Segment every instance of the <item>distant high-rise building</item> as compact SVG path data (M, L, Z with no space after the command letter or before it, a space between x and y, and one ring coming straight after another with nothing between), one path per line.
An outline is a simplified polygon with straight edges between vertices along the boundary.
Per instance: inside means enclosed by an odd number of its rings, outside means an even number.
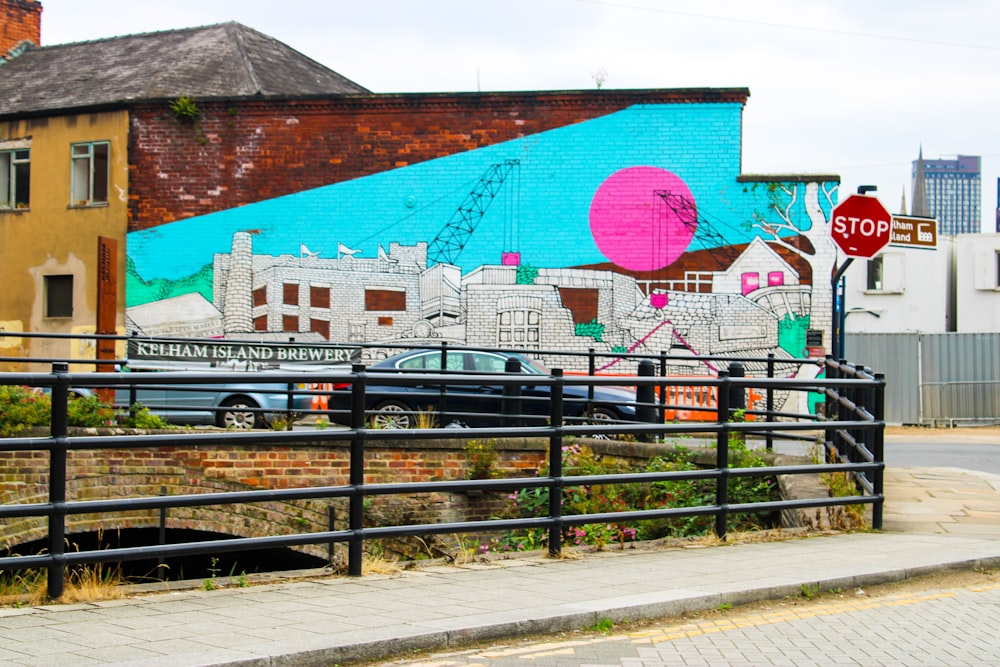
M918 159L913 162L913 197L911 214L915 216L934 217L938 220L938 233L949 235L965 233L977 233L981 231L981 158L977 156L959 156L955 159L924 160L921 147Z

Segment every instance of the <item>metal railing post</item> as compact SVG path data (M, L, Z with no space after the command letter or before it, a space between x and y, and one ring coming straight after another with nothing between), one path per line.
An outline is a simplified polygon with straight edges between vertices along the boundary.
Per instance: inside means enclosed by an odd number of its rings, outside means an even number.
M716 466L719 473L716 483L716 496L715 503L719 508L716 515L715 528L716 536L721 540L725 540L727 532L727 508L728 502L729 432L728 421L730 409L729 402L731 386L727 371L720 371L717 376L721 382L717 391L717 421L718 425Z
M292 430L292 424L294 412L293 408L294 406L294 394L295 384L291 382L287 384L287 392L286 415L287 421L286 430Z
M351 494L349 498L349 529L352 533L348 547L348 576L361 576L363 561L363 540L362 533L364 517L364 460L366 440L365 421L365 408L366 378L363 364L353 364L352 369L353 379L351 393L351 429L355 432L351 439L349 471L349 483L351 487Z
M636 391L636 418L638 422L647 423L656 423L657 409L654 385L648 383L638 384ZM638 365L638 378L651 378L655 376L655 367L652 361L643 358ZM644 442L651 442L656 438L651 434L642 434L638 438Z
M549 476L553 479L549 489L549 518L554 520L553 524L549 529L549 555L556 558L561 554L562 532L562 509L563 467L562 448L563 442L562 431L564 423L563 404L563 391L564 385L562 369L552 369L552 375L555 381L551 391L550 414L550 426L553 430L549 440Z
M874 376L877 383L874 393L873 413L878 423L878 427L874 434L873 453L875 462L879 464L873 479L873 492L876 497L872 510L872 528L881 531L883 524L884 494L884 430L885 374L879 373Z
M331 503L328 507L328 526L327 528L329 532L335 531L336 507ZM328 561L333 566L335 558L335 542L331 540L328 544Z
M516 427L523 426L522 407L522 389L521 385L509 384L505 384L503 390L504 397L502 402L501 411L504 418L503 424ZM522 365L520 360L514 357L508 357L505 362L505 373L512 374L520 374L522 370Z
M452 420L447 417L447 391L446 382L441 382L439 388L439 418L442 425L450 423ZM443 341L440 348L441 352L441 374L448 374L448 341Z
M589 348L588 353L588 376L593 378L596 374L596 363L595 348ZM588 384L588 401L585 410L588 414L592 410L594 397L594 384Z
M859 385L852 388L850 399L853 403L855 407L852 416L852 420L856 421L861 419L861 408L866 406L866 401L868 397L867 388ZM856 443L860 443L867 447L869 443L867 439L868 433L868 429L854 429L852 434ZM850 462L855 463L863 462L861 453L856 444L851 450ZM853 380L864 380L864 366L856 364L853 371Z
M774 422L774 388L769 385L766 389L766 422L770 423ZM775 365L775 353L768 353L767 360L767 376L768 380L774 379ZM765 434L766 451L770 452L773 451L773 432L769 426Z
M825 398L824 411L825 420L830 424L838 419L838 407L834 395L839 397L839 390L828 383L824 393ZM836 429L828 425L824 433L824 460L829 461L831 452L829 448L835 448L839 451ZM832 355L827 355L825 367L826 379L831 380L839 378L839 370Z
M167 508L162 506L159 510L158 541L158 545L162 546L166 544L166 530ZM160 555L157 560L157 578L162 582L165 578L166 572L165 559ZM165 496L167 493L167 486L160 486L160 496Z
M50 599L59 599L63 596L66 570L65 559L67 463L68 435L68 411L69 387L68 362L55 362L51 368L56 382L52 385L51 400L51 408L50 437L52 441L49 466L49 502L52 508L48 518L48 549L52 562L47 571L47 594Z
M657 423L661 424L665 423L666 409L667 386L665 381L658 386L658 392ZM659 377L665 380L667 371L667 355L666 351L661 350L659 356Z

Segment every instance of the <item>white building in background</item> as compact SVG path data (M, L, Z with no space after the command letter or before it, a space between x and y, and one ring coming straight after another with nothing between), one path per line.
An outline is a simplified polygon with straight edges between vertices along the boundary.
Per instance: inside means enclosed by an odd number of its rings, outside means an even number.
M969 333L1000 332L1000 233L992 234L966 235L957 236L955 240L954 274L957 298L956 303L957 331Z
M845 308L846 316L844 329L848 333L895 333L908 332L941 333L947 332L978 333L1000 331L1000 234L939 236L936 249L888 246L870 260L856 259L846 271Z

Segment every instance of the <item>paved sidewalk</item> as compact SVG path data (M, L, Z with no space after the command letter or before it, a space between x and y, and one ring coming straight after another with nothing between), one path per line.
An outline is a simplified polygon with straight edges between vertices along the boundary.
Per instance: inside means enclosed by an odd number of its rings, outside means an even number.
M0 609L0 665L19 665L253 666L309 665L326 666L420 648L440 648L474 640L591 627L604 618L619 620L658 617L798 594L805 586L823 589L868 586L951 568L1000 567L1000 478L957 470L908 468L888 471L884 532L810 537L773 542L591 553L572 559L522 558L452 566L426 567L389 576L337 577L251 587L161 593L114 601L20 609Z

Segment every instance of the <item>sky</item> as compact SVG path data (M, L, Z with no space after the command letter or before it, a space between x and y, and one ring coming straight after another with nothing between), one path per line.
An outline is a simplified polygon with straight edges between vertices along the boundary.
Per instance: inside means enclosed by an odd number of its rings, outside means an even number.
M751 94L743 115L743 174L835 174L841 177L841 200L862 185L876 185L878 198L892 213L900 213L903 197L910 206L912 164L921 148L926 159L982 156L983 231L994 232L1000 167L1000 135L996 121L1000 107L1000 4L994 0L909 0L905 4L860 0L717 0L708 4L667 0L297 0L293 3L253 0L42 0L42 45L50 45L234 21L271 36L376 93L679 88L748 88Z

